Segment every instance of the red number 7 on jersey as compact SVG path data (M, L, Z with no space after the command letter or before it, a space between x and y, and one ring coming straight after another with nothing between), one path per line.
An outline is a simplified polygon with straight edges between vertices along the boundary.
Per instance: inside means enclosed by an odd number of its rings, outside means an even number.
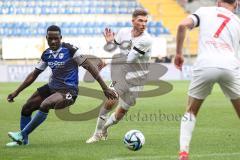
M230 20L230 18L222 14L218 14L217 16L223 18L224 20L220 27L219 27L217 31L214 35L215 38L218 38L222 31Z

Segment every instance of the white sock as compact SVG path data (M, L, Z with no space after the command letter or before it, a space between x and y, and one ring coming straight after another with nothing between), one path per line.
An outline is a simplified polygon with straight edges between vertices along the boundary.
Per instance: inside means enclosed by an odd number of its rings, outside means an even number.
M108 118L106 123L105 124L103 128L105 130L107 130L107 128L117 123L118 123L118 121L115 116L115 112L113 112L109 118Z
M180 152L186 151L185 152L189 153L189 147L192 136L192 133L194 129L196 121L196 119L194 115L187 112L182 118L181 120L180 137Z
M94 134L101 132L103 128L104 124L105 124L108 117L107 114L112 110L108 110L104 108L106 107L102 107L100 110L99 117L98 117L96 126Z

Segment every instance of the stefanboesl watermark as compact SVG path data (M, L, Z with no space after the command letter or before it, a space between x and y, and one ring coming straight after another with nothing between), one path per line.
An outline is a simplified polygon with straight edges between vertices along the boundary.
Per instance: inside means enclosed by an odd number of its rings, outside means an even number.
M191 122L191 116L189 120L185 115L174 113L170 113L162 112L159 108L159 110L151 112L146 112L148 113L141 111L143 110L139 110L133 113L128 113L124 116L123 120L133 122L163 122L165 121L170 122L174 122L185 121L190 120Z
M138 110L137 112L128 114L128 113L125 115L124 120L126 121L143 122L156 122L169 121L167 122L174 121L180 121L182 117L182 115L180 114L169 113L165 113L160 110L159 110L152 112L148 112L148 113L141 111L143 110Z

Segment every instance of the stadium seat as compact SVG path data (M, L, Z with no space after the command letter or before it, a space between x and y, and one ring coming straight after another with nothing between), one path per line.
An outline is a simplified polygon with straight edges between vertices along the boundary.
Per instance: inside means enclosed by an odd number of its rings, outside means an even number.
M131 11L142 6L135 0L134 1L120 0L108 0L104 1L92 0L74 0L64 1L60 2L56 0L29 0L31 1L25 0L17 0L9 1L4 0L2 3L0 14L64 14L80 14L78 13L85 14L125 14L129 13L128 10ZM83 9L83 8L87 8L88 9Z
M108 27L115 31L119 30L119 28L126 27L130 27L132 23L128 22L110 22L112 23L106 22L56 22L51 22L43 23L41 22L37 23L32 23L21 22L17 23L1 23L0 26L0 36L4 36L8 35L13 36L41 36L45 34L45 29L50 25L55 24L60 26L64 32L62 32L66 35L92 35L96 34L97 35L101 35L105 27ZM159 23L157 22L150 22L149 25L148 29L149 33L155 36L157 36L163 34L169 34L169 30L163 26L159 27ZM26 34L30 34L31 35L26 35Z
M73 14L78 15L90 14L94 15L103 14L113 15L120 14L127 14L130 16L133 10L142 6L135 0L67 0L69 1L63 0L11 0L13 1L6 0L2 0L0 3L2 5L0 9L0 15L35 15L39 16L44 15L59 15L57 14L65 15L69 15ZM44 36L46 28L50 25L55 24L59 25L62 29L64 35L78 36L81 35L85 36L94 35L101 35L105 27L110 27L113 31L117 32L120 28L125 27L130 27L132 26L131 22L122 21L114 20L103 22L105 21L98 22L94 19L86 22L86 20L82 21L72 22L72 20L63 22L59 21L54 22L27 22L23 21L15 22L0 22L0 36ZM149 29L148 30L152 35L157 36L163 34L169 34L169 30L163 26L161 22L157 21L158 22L150 22L148 25Z

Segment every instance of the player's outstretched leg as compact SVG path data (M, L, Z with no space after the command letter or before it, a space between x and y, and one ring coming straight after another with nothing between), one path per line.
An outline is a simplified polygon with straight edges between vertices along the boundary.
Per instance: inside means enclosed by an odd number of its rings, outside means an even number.
M196 99L191 97L189 97L188 107L187 111L184 115L181 120L180 133L180 147L179 160L188 160L189 158L189 148L192 136L192 133L195 127L196 120L196 116L203 101L203 100Z
M41 103L39 111L36 114L29 123L25 126L23 130L19 132L9 132L8 134L11 139L12 137L12 140L20 144L23 144L25 137L26 137L42 123L46 120L49 110L53 108L60 109L61 107L63 108L68 106L74 103L74 100L70 99L65 99L64 95L62 93L56 92L47 98Z
M70 105L75 101L66 99L62 93L57 92L53 94L52 94L41 103L40 108L36 114L29 123L25 126L23 130L19 132L9 132L8 134L11 139L12 137L12 140L21 144L23 143L25 137L26 137L42 123L46 120L49 110L56 107L56 108L65 107ZM59 103L59 107L58 105ZM63 105L64 104L66 105ZM61 106L62 105L64 106Z
M117 100L107 100L104 104L104 105L100 110L99 115L94 133L86 142L87 143L93 143L97 142L101 140L107 140L107 134L103 134L102 131L103 127L105 124L108 118L107 114L108 114L115 105L117 102Z
M38 110L40 105L44 99L40 96L38 91L36 91L27 101L23 106L21 111L20 124L20 130L22 131L27 125L31 120L31 116L34 111ZM28 136L27 136L23 138L23 143L19 143L15 141L7 143L6 146L9 147L13 147L22 145L26 145L29 144Z

